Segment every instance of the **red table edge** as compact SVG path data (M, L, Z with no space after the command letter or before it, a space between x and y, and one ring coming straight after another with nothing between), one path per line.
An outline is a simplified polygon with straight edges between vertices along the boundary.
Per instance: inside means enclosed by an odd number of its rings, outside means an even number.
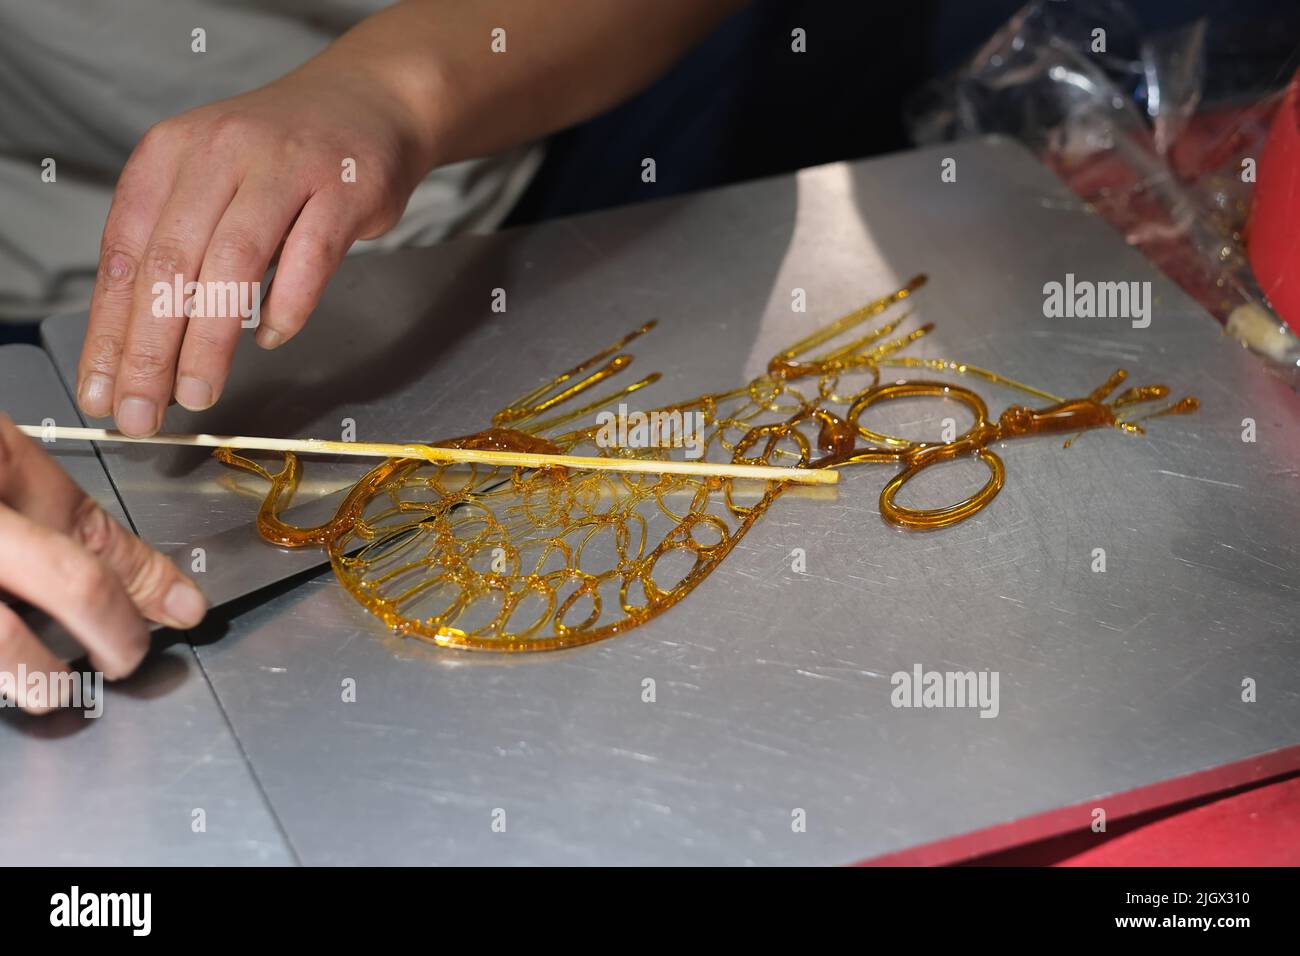
M1104 807L1108 824L1142 813L1267 780L1300 770L1300 745L1293 745L1252 757L1111 795L1096 797L1076 804L863 860L854 865L863 866L936 866L957 863L1090 827L1094 808Z

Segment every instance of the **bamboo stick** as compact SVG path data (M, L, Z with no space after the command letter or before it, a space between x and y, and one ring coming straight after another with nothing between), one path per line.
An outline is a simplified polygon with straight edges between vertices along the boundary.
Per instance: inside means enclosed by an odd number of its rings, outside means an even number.
M328 454L364 457L421 459L434 463L463 463L493 466L535 468L556 467L613 472L749 479L763 481L780 481L811 485L832 485L838 482L838 472L832 469L811 469L726 463L539 454L533 453L447 448L418 444L351 442L316 439L282 439L246 436L217 436L206 434L160 434L148 437L133 437L108 429L75 427L19 425L18 429L26 435L44 440L76 440L200 447L229 447L241 450L287 451L310 454Z

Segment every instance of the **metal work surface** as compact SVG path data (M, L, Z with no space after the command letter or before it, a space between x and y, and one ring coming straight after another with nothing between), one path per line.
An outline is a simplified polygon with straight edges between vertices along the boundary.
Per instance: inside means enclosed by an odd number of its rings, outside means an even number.
M198 864L288 863L293 860L191 647L183 643L165 648L129 681L107 686L101 717L87 718L74 711L36 720L13 710L0 710L0 756L7 770L0 784L0 860L4 865L193 863ZM0 409L19 422L75 424L80 421L47 355L33 346L0 347ZM125 520L114 491L91 446L84 443L52 443L44 448L119 521ZM206 830L194 831L194 810L204 810Z
M661 325L634 345L637 374L661 369L664 380L637 396L644 405L745 382L796 337L925 271L932 277L913 305L937 330L910 351L982 365L1065 396L1086 395L1118 367L1203 400L1198 415L1154 420L1147 437L1093 431L1066 449L1050 438L1006 444L1007 487L990 507L962 525L930 534L899 532L880 521L877 499L890 467L848 468L832 500L793 496L779 500L714 574L677 608L624 636L573 651L526 657L470 656L392 637L325 573L198 632L198 655L299 859L308 863L847 863L1289 747L1300 742L1300 545L1300 400L1221 334L1216 324L1017 147L993 139L844 166L347 264L300 339L266 355L244 340L226 396L209 414L170 410L166 430L335 438L350 418L359 440L431 440L485 427L492 411L652 317ZM106 463L141 535L173 547L253 520L257 502L221 486L226 471L200 451L106 447ZM1045 319L1042 286L1069 273L1093 280L1152 282L1155 319L1143 330L1122 319ZM891 674L923 669L999 672L1000 711L895 709ZM917 490L942 505L970 493L984 475L962 463L935 470ZM85 321L47 322L44 335L65 377L72 377ZM306 462L306 480L331 489L365 465ZM995 414L1017 396L974 380ZM940 183L941 157L957 159L958 182ZM1242 702L1242 680L1258 680L1258 702ZM508 311L492 313L493 289L507 290ZM791 311L793 289L806 290L808 313ZM1244 418L1256 421L1258 441L1242 442ZM804 549L807 573L792 571L793 549ZM356 680L356 702L342 701L346 679ZM1096 548L1105 549L1106 572L1093 571Z

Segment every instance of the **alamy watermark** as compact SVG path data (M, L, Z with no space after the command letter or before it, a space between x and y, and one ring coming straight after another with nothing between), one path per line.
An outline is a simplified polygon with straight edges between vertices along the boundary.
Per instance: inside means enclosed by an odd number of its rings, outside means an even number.
M153 295L152 314L157 318L175 318L183 316L190 318L239 318L241 327L247 329L256 328L260 322L261 282L228 281L186 282L183 275L176 274L172 282L160 281L154 283L151 289Z
M642 412L629 412L625 403L619 403L617 412L603 411L596 415L598 430L594 441L601 448L645 448L660 447L685 448L687 458L697 459L703 456L705 448L705 417L703 412L664 411Z
M83 717L94 719L103 714L103 672L58 672L28 671L25 664L20 663L16 672L0 671L0 708L15 707L38 709L61 707L83 710Z
M897 671L891 677L891 704L896 708L934 708L955 709L964 708L979 709L981 718L995 718L1000 711L999 691L1000 671L925 671L919 662L911 671Z
M90 927L94 928L115 927L130 928L136 937L150 935L152 894L148 892L95 893L82 891L78 885L72 885L68 893L57 893L51 896L50 925L54 927Z
M1133 328L1147 328L1151 323L1152 294L1150 281L1128 281L1098 282L1076 279L1074 273L1067 273L1064 282L1050 281L1043 286L1043 315L1048 318L1120 318L1130 320Z

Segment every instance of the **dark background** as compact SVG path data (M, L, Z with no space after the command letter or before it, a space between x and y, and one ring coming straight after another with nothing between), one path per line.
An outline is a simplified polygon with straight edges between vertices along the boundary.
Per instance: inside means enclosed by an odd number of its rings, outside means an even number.
M955 70L1022 6L1026 0L755 0L643 94L603 116L553 137L546 162L509 220L515 224L654 198L829 162L899 150L910 145L902 117L904 100L926 81ZM1205 99L1209 101L1256 96L1266 89L1280 87L1297 65L1295 55L1300 42L1299 0L1127 0L1146 35L1208 17ZM647 155L656 158L657 183L640 182L640 163ZM807 53L791 52L791 29L807 30Z

